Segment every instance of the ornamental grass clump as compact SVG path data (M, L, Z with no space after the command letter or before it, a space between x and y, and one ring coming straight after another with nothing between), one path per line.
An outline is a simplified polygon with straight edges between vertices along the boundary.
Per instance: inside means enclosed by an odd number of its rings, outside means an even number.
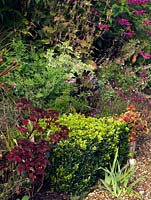
M125 194L136 196L136 195L139 196L133 189L133 187L143 179L143 177L141 177L136 180L134 180L135 170L136 172L135 166L127 166L126 168L122 168L119 162L118 161L118 149L115 154L114 160L112 165L110 165L110 168L101 168L105 173L105 178L100 180L101 186L100 184L101 188L103 183L104 188L113 196L118 198Z

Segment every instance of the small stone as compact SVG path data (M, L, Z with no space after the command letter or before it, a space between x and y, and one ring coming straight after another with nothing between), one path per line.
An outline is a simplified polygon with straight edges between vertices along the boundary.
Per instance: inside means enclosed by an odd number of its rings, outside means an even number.
M136 163L136 159L130 158L129 161L130 166L134 166Z
M144 191L139 191L139 192L142 196L144 193Z

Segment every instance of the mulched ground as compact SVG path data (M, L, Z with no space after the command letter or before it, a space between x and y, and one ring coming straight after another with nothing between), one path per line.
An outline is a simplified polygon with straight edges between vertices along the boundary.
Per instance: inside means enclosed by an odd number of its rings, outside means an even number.
M71 200L68 198L70 197L64 194L61 194L53 192L45 192L47 193L38 194L32 199L35 200Z
M136 185L134 189L138 194L138 196L129 196L123 195L122 197L118 198L112 197L107 191L102 188L97 188L95 189L91 192L86 195L86 197L78 198L74 199L77 200L117 200L115 199L122 200L151 200L151 132L147 134L149 135L144 135L140 136L137 142L137 148L136 146L137 153L135 157L136 157L136 172L135 177L136 179L142 176L144 177L144 179ZM69 196L62 194L48 192L48 193L41 194L37 194L34 198L33 200L71 200Z

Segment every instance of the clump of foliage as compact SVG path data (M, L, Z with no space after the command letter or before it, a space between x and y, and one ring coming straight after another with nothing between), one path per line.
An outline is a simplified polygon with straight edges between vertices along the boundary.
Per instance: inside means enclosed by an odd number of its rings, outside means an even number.
M0 187L2 192L4 184L8 183L4 193L0 197L6 199L7 188L9 195L12 187L17 192L16 185L21 186L19 181L31 184L31 188L37 187L38 177L42 186L43 178L48 166L48 159L53 162L50 167L52 174L48 171L48 175L55 190L66 191L70 193L82 192L96 181L98 177L104 175L98 168L109 164L113 159L115 151L119 146L120 162L126 161L129 148L128 141L136 140L136 135L143 130L147 130L146 122L142 120L140 113L130 109L119 117L122 122L111 119L104 119L86 118L78 114L60 117L57 122L59 116L55 109L63 113L76 111L89 114L110 115L120 114L129 102L135 102L145 115L149 113L150 101L138 93L151 94L150 73L151 50L150 39L151 31L150 8L151 3L147 0L138 1L128 0L115 1L77 0L50 1L38 0L14 0L14 2L3 0L0 4L0 22L3 26L1 30L0 43L3 49L0 56L0 94L1 92L0 103L4 105L2 109L5 113L8 109L5 99L7 91L12 91L14 97L25 97L34 101L35 106L49 108L49 111L33 107L30 101L23 99L18 102L19 114L16 124L12 125L13 121L8 115L0 116L0 121L5 122L2 126L0 137L2 141L0 152L0 163L2 170L0 176L2 183ZM98 77L93 73L90 65L86 65L83 61L94 64ZM65 125L69 126L71 130L68 140L62 141L62 139L67 139L68 129ZM32 154L24 150L27 143L30 147ZM31 166L28 162L27 157L31 158ZM10 39L12 35L16 37L12 42ZM43 147L43 151L39 151L39 145ZM151 112L147 117L150 121ZM53 155L48 155L49 150ZM11 45L5 43L11 41ZM9 126L5 127L8 121Z
M136 195L133 189L134 186L144 178L142 177L138 178L140 179L134 180L135 168L135 166L134 165L130 166L125 167L127 168L122 168L119 162L118 161L118 149L115 154L114 160L112 166L111 164L110 169L106 168L101 168L105 173L105 180L101 179L100 183L103 184L104 188L109 191L109 193L113 196L118 198L125 194L136 196ZM138 197L138 194L137 195Z
M24 194L31 194L40 190L43 185L44 180L49 183L51 188L57 191L61 191L74 194L78 191L81 193L94 184L98 178L103 176L103 172L99 170L100 166L104 167L109 165L109 162L112 161L116 149L119 148L120 161L123 165L127 160L129 146L128 142L130 138L128 134L129 130L126 123L115 120L113 118L105 119L106 118L99 119L78 114L74 114L59 116L58 112L51 110L46 110L33 107L32 102L26 99L19 99L17 103L18 114L16 130L14 128L12 131L14 145L7 149L2 154L0 162L1 172L3 172L0 177L2 181L1 188L1 198L7 199L9 197L13 195ZM6 183L8 190L7 192L3 190ZM22 192L22 188L26 187L26 191ZM7 178L3 175L7 173ZM9 177L11 177L11 181L9 181ZM10 189L13 188L13 193Z
M124 113L120 115L119 120L121 121L125 121L130 127L130 131L129 133L130 137L130 141L135 141L140 134L146 133L148 132L147 121L142 119L141 113L136 111L135 108L135 106L131 105L127 107L127 112Z
M68 43L63 43L62 45L58 45L52 49L47 51L46 56L44 53L38 54L36 52L32 51L30 55L27 55L28 50L21 40L17 40L19 41L14 41L12 46L14 51L13 55L20 65L16 70L8 74L4 77L2 77L2 81L6 81L11 84L15 83L14 94L18 97L23 97L30 98L34 103L40 107L53 108L61 112L66 112L70 110L70 107L74 107L75 110L82 111L91 109L91 102L89 98L93 96L94 98L97 89L99 88L97 79L91 69L91 66L86 64L81 61L79 55L74 53L72 47L68 46ZM83 91L80 91L80 96L82 93L83 98L76 98L73 94L75 90L81 87L88 88L87 92ZM9 53L7 51L4 57L6 63L12 62ZM81 77L81 83L78 83L77 78L73 84L71 79L75 79L75 75Z
M70 114L68 115L64 115L59 118L59 123L64 124L70 128L69 137L66 141L59 142L57 147L52 151L51 158L51 165L48 174L50 170L51 172L49 176L50 182L55 191L65 191L68 193L78 194L84 191L89 187L93 185L98 179L98 178L103 176L103 172L98 167L104 167L109 165L113 158L115 152L118 147L119 149L119 155L120 163L126 162L129 150L129 143L128 145L129 138L128 134L129 130L127 127L126 123L120 122L111 118L108 119L102 118L99 119L78 114Z
M6 21L6 24L15 24L15 34L20 34L29 44L29 42L39 47L45 46L50 47L62 41L68 41L74 47L75 51L80 53L85 58L89 57L92 55L97 58L97 62L100 63L107 58L112 58L118 55L120 47L129 40L140 40L144 49L141 50L149 51L150 45L149 46L150 37L149 39L151 29L150 26L150 1L143 1L137 2L125 0L119 1L118 2L114 0L109 2L104 0L100 2L91 0L87 0L81 1L82 0L72 1L68 0L58 1L54 0L50 1L36 0L20 1L16 0L13 2L3 0L1 4L2 9L0 17L2 22ZM12 18L7 18L9 12L11 14ZM94 55L89 51L93 49Z
M25 139L20 139L17 141L17 145L11 150L11 152L6 155L6 159L9 161L8 164L14 163L17 168L18 174L19 175L24 175L26 174L28 178L32 179L30 180L33 181L37 182L40 180L41 182L41 175L43 175L46 167L49 163L46 153L50 151L50 147L47 141L41 140L34 142L29 141L31 140Z
M89 50L92 45L96 33L99 32L97 26L95 22L100 17L92 14L91 8L91 0L77 1L70 1L66 0L60 1L53 0L55 1L47 1L46 4L42 1L36 6L34 6L32 12L31 12L30 8L26 19L26 23L24 26L24 31L20 30L20 31L24 37L30 39L33 43L36 39L36 45L42 46L43 45L48 46L56 44L62 41L69 41L70 45L74 46L75 52L79 52L87 57L89 54L88 48ZM34 26L29 25L32 23Z
M52 95L56 96L56 100L54 103L55 108L60 110L61 111L65 112L66 111L70 112L70 109L73 109L77 111L82 112L91 110L92 107L90 98L97 99L97 91L99 94L99 84L97 78L94 73L89 64L86 64L82 62L79 58L79 54L78 54L74 52L72 47L68 46L68 43L63 43L63 45L57 45L54 51L48 51L47 57L48 61L48 65L52 70L53 79L52 85L54 85L54 90L52 91Z
M82 74L77 74L79 73L75 72L73 77L69 79L69 82L72 83L73 87L70 93L70 96L74 97L77 101L73 105L76 110L77 111L81 112L81 111L85 112L84 111L90 114L94 114L95 113L97 109L97 105L100 99L101 91L100 85L96 76L90 71L83 70ZM79 103L81 102L81 106L80 105L78 107L78 101ZM82 106L84 107L81 108L81 107Z
M32 103L30 100L24 99L19 99L16 107L19 111L18 122L16 126L16 129L22 134L17 137L20 137L28 138L34 141L37 139L44 139L48 141L51 140L52 142L54 137L55 137L57 142L62 139L67 139L68 134L68 130L69 131L67 127L55 122L57 121L59 117L59 113L57 111L53 110L47 110L33 107ZM48 131L48 129L50 129L55 126L57 128L51 131ZM54 134L55 136L52 135ZM16 135L17 136L17 132Z
M6 147L1 153L0 168L2 170L0 176L2 182L0 186L1 192L1 198L6 199L12 195L11 192L10 187L14 188L18 188L18 195L21 191L21 187L22 188L26 186L31 194L42 188L44 179L45 171L46 167L50 164L49 159L51 151L60 140L68 138L68 134L69 130L66 126L59 123L57 121L59 114L57 111L40 109L33 107L31 101L24 99L20 99L17 104L18 114L16 129L12 128L11 132L9 132L9 137L7 136L7 132L1 136L1 140L5 139L7 149ZM7 184L8 191L5 191L5 184ZM42 122L43 128L41 126L40 121ZM12 142L14 143L12 147ZM10 140L13 138L13 141ZM7 174L7 177L4 175Z

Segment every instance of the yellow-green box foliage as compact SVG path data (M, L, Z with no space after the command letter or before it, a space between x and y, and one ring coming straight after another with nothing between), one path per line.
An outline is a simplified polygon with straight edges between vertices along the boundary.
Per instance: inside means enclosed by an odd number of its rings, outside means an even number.
M129 130L127 127L126 123L120 122L111 118L103 118L85 117L84 115L76 114L70 114L68 115L64 115L59 118L59 123L67 125L70 130L69 137L68 139L60 142L59 143L56 148L53 149L51 155L51 169L49 169L50 175L50 181L52 186L54 190L66 192L72 194L80 193L84 191L94 184L99 178L103 176L103 171L98 170L98 168L108 166L111 161L112 163L117 148L119 148L119 159L122 163L126 162L128 156L129 146L128 141L129 139L128 134Z

